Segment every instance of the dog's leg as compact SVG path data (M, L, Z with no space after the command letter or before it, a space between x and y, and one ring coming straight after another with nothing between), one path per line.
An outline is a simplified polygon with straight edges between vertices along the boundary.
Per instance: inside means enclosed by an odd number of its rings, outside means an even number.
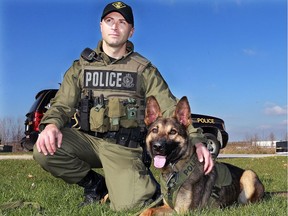
M150 208L143 211L140 215L141 216L155 216L159 215L160 216L160 215L164 216L165 214L165 216L172 215L174 211L167 205L165 205L158 207L154 208Z
M264 187L263 185L256 174L256 173L251 170L245 170L240 179L240 193L238 198L238 202L241 204L246 204L250 202L252 203L258 201L263 197L264 193Z

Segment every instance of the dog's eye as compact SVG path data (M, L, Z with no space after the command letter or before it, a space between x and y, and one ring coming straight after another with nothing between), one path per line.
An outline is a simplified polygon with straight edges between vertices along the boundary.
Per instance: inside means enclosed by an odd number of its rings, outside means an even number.
M158 133L158 128L154 127L153 129L152 127L152 131L151 129L152 133Z
M169 135L173 135L177 134L177 130L175 129L171 129L169 133Z

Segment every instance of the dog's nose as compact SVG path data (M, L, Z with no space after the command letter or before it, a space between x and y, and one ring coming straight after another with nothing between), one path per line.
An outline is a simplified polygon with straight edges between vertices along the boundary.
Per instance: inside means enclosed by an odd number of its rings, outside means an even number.
M164 147L161 143L157 142L153 144L153 150L159 152L163 151Z

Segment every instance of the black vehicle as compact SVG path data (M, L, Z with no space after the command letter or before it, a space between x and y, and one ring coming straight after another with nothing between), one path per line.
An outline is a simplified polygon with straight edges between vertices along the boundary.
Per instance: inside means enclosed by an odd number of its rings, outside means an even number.
M48 89L40 91L36 94L34 103L32 105L30 109L26 115L25 126L25 136L21 141L21 145L25 150L32 151L35 143L38 137L39 131L39 125L42 118L45 112L46 112L50 105L50 101L55 95L57 93L58 89Z
M38 127L44 113L49 109L50 105L50 100L54 97L58 90L59 89L46 89L46 90L39 91L35 97L35 101L29 111L26 115L25 126L25 134L26 136L22 139L21 143L22 147L26 150L31 151L37 139L39 133L39 129ZM228 142L228 134L225 130L225 124L222 119L211 116L204 115L200 114L192 114L192 123L195 128L201 127L203 131L208 140L207 145L208 149L215 158L218 156L220 149L225 148Z
M192 114L192 123L195 128L196 128L200 127L207 138L207 147L215 159L218 155L220 150L221 149L225 148L228 142L228 134L225 130L225 122L221 119L216 117L199 114Z

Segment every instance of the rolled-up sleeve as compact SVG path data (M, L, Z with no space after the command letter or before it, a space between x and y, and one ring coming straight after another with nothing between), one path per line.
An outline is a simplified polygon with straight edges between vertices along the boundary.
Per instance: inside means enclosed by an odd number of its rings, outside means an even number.
M40 124L40 130L43 130L47 124L54 124L60 129L65 126L65 124L69 121L76 111L77 105L79 101L81 90L79 86L78 80L81 69L79 62L75 61L71 67L65 73L63 81L57 93L54 98L50 102L51 106L46 112L43 117Z

